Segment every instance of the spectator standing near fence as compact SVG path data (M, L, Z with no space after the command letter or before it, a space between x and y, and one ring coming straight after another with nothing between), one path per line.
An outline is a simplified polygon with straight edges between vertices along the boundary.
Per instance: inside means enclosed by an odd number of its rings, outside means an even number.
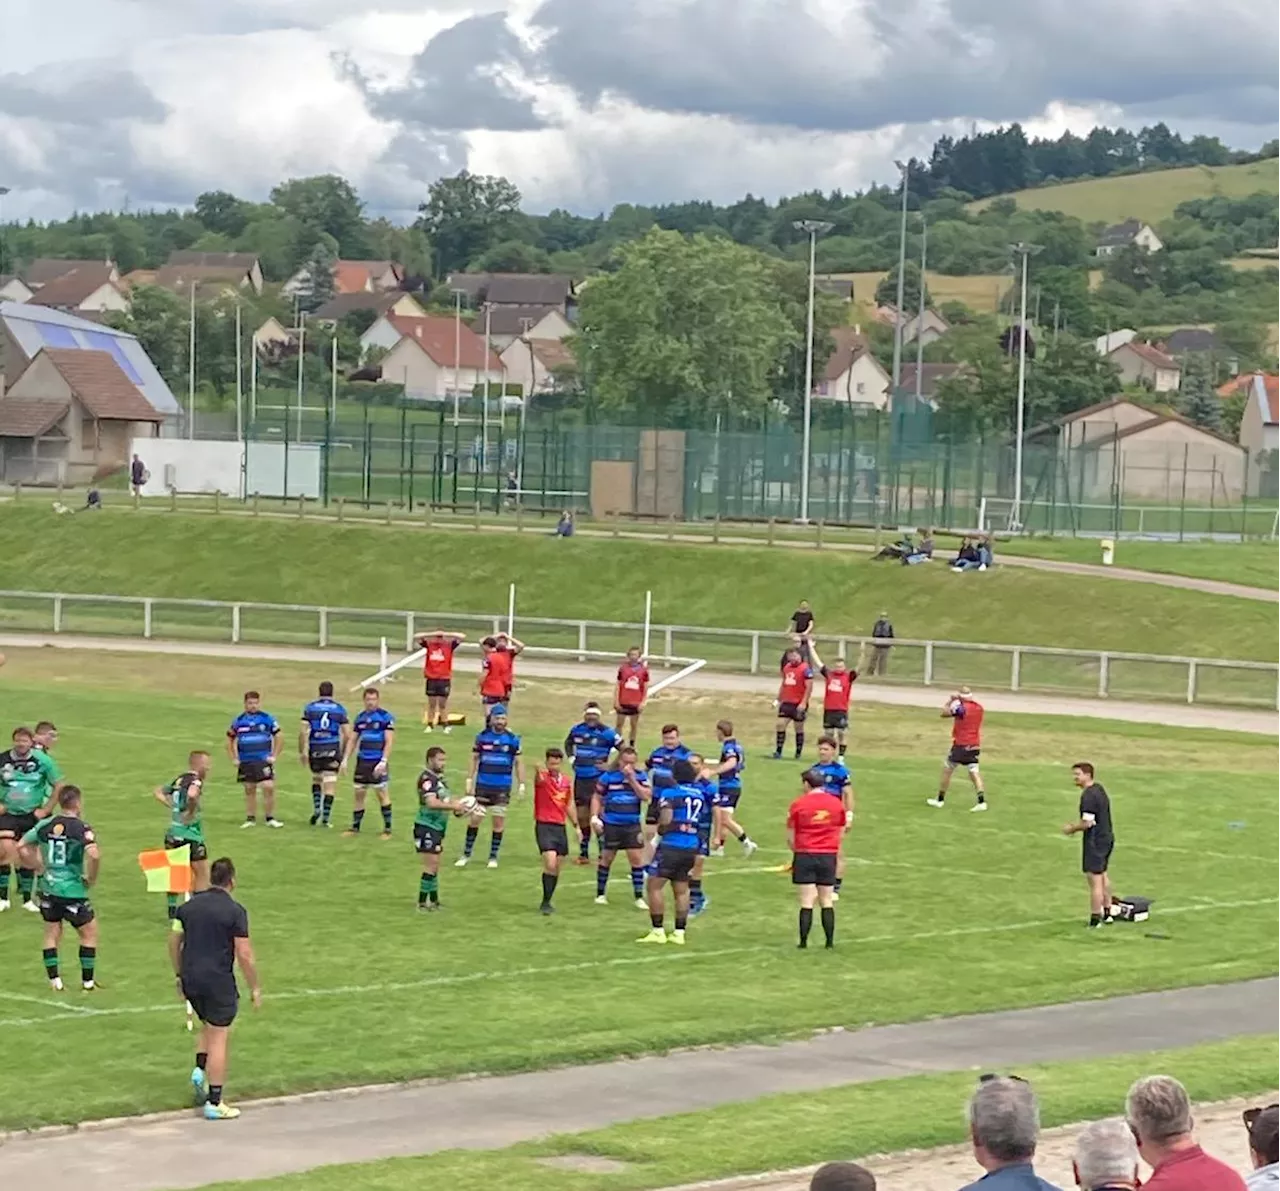
M981 1178L965 1187L961 1191L1061 1191L1034 1173L1033 1161L1038 1141L1039 1123L1038 1103L1030 1084L1019 1077L983 1076L969 1101L968 1117L975 1160L987 1173Z
M1247 1191L1272 1191L1280 1186L1280 1107L1274 1104L1262 1109L1252 1107L1243 1114L1245 1124L1248 1130L1251 1156L1255 1168L1246 1178Z
M895 634L888 612L882 610L872 629L872 636L874 643L871 659L870 671L872 675L887 675L889 656Z
M137 453L133 453L130 467L130 483L134 496L140 496L148 477L148 473L145 464Z
M1122 1119L1108 1119L1088 1124L1077 1137L1072 1162L1076 1184L1084 1191L1136 1191L1139 1186L1139 1155L1129 1127Z
M1126 1098L1125 1115L1142 1157L1154 1172L1144 1185L1147 1191L1246 1191L1244 1180L1226 1164L1206 1153L1194 1140L1191 1108L1186 1090L1178 1080L1166 1075L1152 1075L1139 1080L1132 1085Z

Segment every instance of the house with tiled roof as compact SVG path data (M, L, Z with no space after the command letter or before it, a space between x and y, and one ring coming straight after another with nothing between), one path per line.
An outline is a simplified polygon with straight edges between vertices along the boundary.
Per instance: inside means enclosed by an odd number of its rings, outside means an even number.
M24 303L30 300L35 292L20 277L14 274L0 274L0 301L10 301L18 303Z
M1239 442L1248 452L1255 468L1262 467L1274 474L1280 467L1280 461L1274 456L1280 446L1280 375L1255 372L1238 376L1217 390L1222 397L1242 392L1246 399L1239 430ZM1251 485L1251 494L1258 494L1259 488ZM1269 495L1277 495L1272 490Z
M1117 366L1123 384L1127 386L1139 385L1155 392L1173 392L1178 390L1181 377L1181 366L1176 359L1154 346L1134 339L1115 348L1104 357Z
M119 279L115 266L107 262L84 262L67 272L39 286L28 300L35 304L78 314L100 314L108 312L126 312L129 308L129 298Z
M1163 243L1153 229L1147 224L1135 218L1131 218L1116 224L1104 228L1096 242L1095 252L1098 257L1110 256L1128 246L1135 246L1151 254L1162 250Z
M381 361L381 377L384 381L404 385L406 398L435 402L458 394L468 396L485 383L495 387L503 385L504 373L502 360L491 349L486 355L483 339L460 321L448 316L434 315L411 317L389 314L384 319L400 337Z
M21 271L21 275L26 284L33 290L37 290L41 287L76 270L106 264L110 270L110 279L115 283L119 283L120 278L114 262L101 260L50 258L35 258Z
M816 370L812 395L815 400L837 401L845 404L884 409L888 403L891 378L871 352L868 341L858 327L840 326L831 330L834 349L818 374Z
M562 340L572 332L573 327L559 306L514 304L506 305L492 304L470 316L470 325L477 334L484 335L487 331L492 346L500 352L521 337L542 340Z
M520 385L522 394L529 395L561 391L577 370L577 361L569 347L559 340L528 337L514 340L502 352L500 357L509 383Z
M333 268L334 294L379 293L399 289L404 277L403 267L396 262L388 260L337 260ZM305 264L281 285L281 295L290 299L310 286L310 273Z
M0 478L6 483L76 484L91 481L127 465L134 440L158 435L164 416L152 405L110 352L67 348L43 348L0 398Z
M455 273L448 276L446 283L449 290L461 293L466 303L477 310L487 303L497 306L527 306L556 307L570 322L576 302L576 290L571 276L559 274L483 273Z
M264 282L259 260L256 254L192 251L173 251L165 264L156 273L151 283L184 295L194 286L198 293L220 291L235 293L247 289L258 295L262 292Z
M390 313L408 316L423 316L426 312L420 303L410 293L392 290L377 293L364 291L355 293L337 294L319 307L307 317L309 322L313 320L332 324L338 322L347 315L357 311L369 311L378 316Z

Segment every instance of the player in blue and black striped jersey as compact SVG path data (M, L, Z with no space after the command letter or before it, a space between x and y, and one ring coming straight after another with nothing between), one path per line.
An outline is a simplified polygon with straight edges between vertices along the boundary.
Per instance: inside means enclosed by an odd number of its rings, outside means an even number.
M622 745L622 737L616 730L603 723L599 704L589 701L584 708L582 721L572 727L565 738L564 751L573 760L573 793L576 818L580 831L578 864L587 864L589 860L591 806L597 782L608 767L610 754Z
M600 854L597 872L596 904L607 904L606 894L610 868L618 851L625 851L629 860L633 895L639 908L644 908L644 852L641 826L642 805L651 799L651 790L644 770L638 768L636 749L625 745L618 752L613 764L599 776L590 806L590 827L600 835Z
M360 834L368 792L373 791L379 803L383 824L380 839L389 840L392 835L392 809L389 791L389 763L395 739L395 716L380 705L380 693L376 687L367 687L362 694L363 706L357 714L346 744L342 765L344 772L353 754L355 759L352 824L343 836L353 837Z
M750 839L745 830L737 821L736 814L742 791L742 773L746 766L745 752L735 738L732 721L722 720L716 724L717 738L720 743L720 756L716 769L717 781L715 826L712 855L722 856L726 834L733 835L740 843L746 856L752 855L759 846Z
M486 811L492 818L490 850L487 868L496 868L502 843L506 816L512 793L513 779L519 782L518 793L524 795L526 778L523 760L520 754L521 738L509 731L507 710L504 704L497 703L489 707L486 727L475 737L470 771L466 783L466 794L474 794L479 806L479 812L471 817L466 831L463 854L455 863L455 867L464 867L470 859L477 839L479 826Z
M846 812L846 824L851 824L854 811L854 790L850 772L843 762L839 760L839 744L834 736L824 735L818 741L818 761L810 770L822 777L822 790L841 799ZM833 897L838 900L845 868L842 844L837 859L837 866Z
M672 763L673 786L664 788L660 796L659 834L660 844L657 853L657 873L649 879L647 891L652 930L638 941L642 943L671 943L683 946L690 905L690 878L699 852L699 824L704 820L709 795L696 784L697 772L689 759L681 758ZM674 930L669 937L665 931L665 884L672 884L675 904Z
M233 720L227 732L227 749L229 757L237 767L237 781L244 786L246 814L242 827L249 828L256 824L257 792L262 793L265 822L268 827L279 828L284 825L275 816L275 775L274 766L283 742L276 718L262 709L260 692L252 690L244 694L243 712Z
M348 714L344 706L335 701L333 683L326 681L319 685L317 699L306 704L302 710L299 738L299 762L310 770L313 811L309 821L312 827L320 823L331 828L331 815L337 778L346 752L350 730Z
M652 751L645 763L655 795L648 808L645 818L644 834L648 855L651 860L655 849L660 809L659 794L664 790L676 785L672 767L676 760L688 760L692 752L681 740L679 727L672 722L662 726L662 743Z

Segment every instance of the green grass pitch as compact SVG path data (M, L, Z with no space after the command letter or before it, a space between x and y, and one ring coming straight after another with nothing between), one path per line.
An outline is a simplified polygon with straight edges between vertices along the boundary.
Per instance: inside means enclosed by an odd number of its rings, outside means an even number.
M971 816L962 785L944 812L929 809L947 728L932 712L875 706L857 711L851 760L859 795L836 953L794 951L794 902L786 877L768 870L785 862L783 820L799 766L768 761L772 717L766 701L675 692L655 702L645 744L662 718L677 718L690 742L709 748L716 718L731 714L750 753L741 816L763 851L710 862L710 911L692 924L685 949L636 947L645 924L619 865L610 906L595 907L592 869L569 868L553 919L537 916L538 872L527 800L513 811L499 870L454 870L462 825L451 826L440 893L448 909L432 917L415 913L418 861L411 849L411 786L427 739L446 743L455 780L465 767L470 736L423 737L417 681L390 684L385 698L402 725L393 765L394 840L348 839L307 827L309 779L288 747L280 767L282 832L238 831L242 805L221 742L245 687L259 687L292 741L300 706L323 677L349 688L361 675L338 669L15 649L2 674L9 722L53 718L62 732L56 753L69 778L81 786L105 856L95 900L101 923L98 993L49 993L40 964L39 918L14 910L0 918L0 1024L15 1060L0 1067L0 1126L15 1127L182 1106L192 1047L166 965L164 899L144 893L135 853L161 844L165 818L149 790L181 769L190 746L210 747L217 757L205 816L212 854L235 858L267 995L260 1013L244 1010L232 1041L231 1099L383 1080L541 1067L695 1045L782 1038L810 1031L1259 976L1276 970L1275 739L1077 720L990 715L983 753L993 811ZM1119 840L1112 870L1118 890L1156 898L1151 924L1090 933L1077 844L1057 834L1076 809L1069 763L1089 758L1113 795ZM562 737L592 689L543 681L519 685L512 714L529 762ZM346 782L339 788L339 826L351 803ZM74 970L74 943L64 941L64 967Z

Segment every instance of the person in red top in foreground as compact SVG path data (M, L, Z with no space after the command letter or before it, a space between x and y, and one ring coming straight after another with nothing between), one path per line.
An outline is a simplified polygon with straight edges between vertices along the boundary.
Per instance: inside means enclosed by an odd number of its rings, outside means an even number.
M481 643L484 656L479 684L479 692L488 718L488 709L497 704L509 704L514 684L514 660L525 648L524 644L506 633L500 633L483 639Z
M422 720L425 732L431 733L434 727L441 727L446 734L450 731L447 719L447 705L450 694L454 654L465 638L465 634L440 630L433 630L418 636L416 644L424 650L424 683L426 700Z
M542 900L539 911L545 916L554 913L552 898L557 884L561 859L569 854L568 824L572 823L576 833L577 827L568 813L573 804L572 784L562 769L564 754L560 748L551 747L545 752L545 768L536 769L534 788L534 811L536 843L542 858Z
M617 670L617 688L613 707L616 714L615 730L621 735L625 721L630 721L627 741L633 748L636 744L639 720L647 698L647 692L650 681L650 672L642 659L640 646L633 646L628 649L625 659Z
M970 688L963 686L945 703L941 716L952 719L952 745L942 769L937 797L927 800L928 805L939 808L944 806L945 797L955 768L962 765L966 768L976 793L976 802L971 811L982 812L988 809L983 781L979 768L979 760L984 709L973 697Z
M841 799L824 790L824 775L811 768L802 774L803 792L790 806L787 822L788 840L792 854L792 884L796 886L799 900L799 949L807 948L815 901L819 901L826 950L834 947L835 913L833 896L837 867L837 858L848 815Z
M1137 1143L1139 1154L1154 1170L1144 1185L1144 1191L1245 1191L1246 1183L1231 1167L1207 1154L1194 1140L1191 1108L1186 1090L1178 1080L1166 1075L1153 1075L1138 1080L1130 1088L1125 1101L1125 1117Z
M833 736L837 743L838 762L843 764L847 745L847 736L852 683L858 679L858 669L848 670L844 657L837 657L829 666L824 664L817 650L816 643L809 639L808 645L812 663L823 680L823 731Z

